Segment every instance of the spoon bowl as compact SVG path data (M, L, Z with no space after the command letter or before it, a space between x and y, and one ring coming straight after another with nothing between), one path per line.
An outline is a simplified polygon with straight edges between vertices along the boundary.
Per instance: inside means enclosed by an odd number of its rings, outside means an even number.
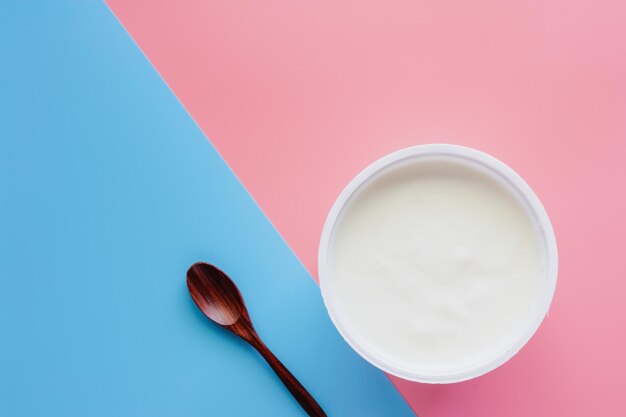
M225 273L215 266L204 263L196 263L190 267L187 273L187 285L191 296L198 307L208 318L222 326L227 326L235 324L243 315L248 317L247 310L242 297L237 287L234 283Z

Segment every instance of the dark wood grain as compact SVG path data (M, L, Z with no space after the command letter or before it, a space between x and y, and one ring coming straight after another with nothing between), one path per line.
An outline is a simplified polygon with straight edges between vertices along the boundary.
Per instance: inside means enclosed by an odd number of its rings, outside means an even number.
M293 375L276 357L262 341L254 329L242 297L235 283L220 269L210 264L200 262L192 265L187 272L187 285L192 298L200 310L210 319L224 328L242 338L252 346L260 353L301 406L310 416L319 417L326 417L325 413L320 406L308 392Z

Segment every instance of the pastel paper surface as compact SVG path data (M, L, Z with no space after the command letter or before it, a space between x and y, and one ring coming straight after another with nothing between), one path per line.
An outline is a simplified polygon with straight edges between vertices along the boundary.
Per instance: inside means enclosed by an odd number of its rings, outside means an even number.
M0 19L1 83L0 112L0 417L195 416L294 416L305 414L263 360L249 346L210 322L198 311L187 291L184 274L193 261L206 260L221 266L238 284L259 334L331 415L404 416L414 415L386 377L352 352L332 327L315 283L105 5L98 2L52 2L3 4Z
M550 315L532 341L512 361L490 374L473 381L447 386L427 386L393 379L396 386L416 411L425 416L483 416L624 415L623 376L626 372L626 302L626 268L622 259L626 233L624 186L626 175L626 2L614 1L555 1L533 2L468 1L220 2L133 2L109 0L109 5L305 265L315 276L317 245L326 214L341 189L365 165L384 154L405 146L440 141L472 146L491 153L517 170L538 193L554 223L560 252L559 284Z

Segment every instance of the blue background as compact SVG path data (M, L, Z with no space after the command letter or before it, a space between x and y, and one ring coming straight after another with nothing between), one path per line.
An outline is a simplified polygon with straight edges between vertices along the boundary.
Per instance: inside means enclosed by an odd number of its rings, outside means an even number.
M0 10L0 416L290 416L305 415L260 357L250 347L209 322L197 311L186 292L185 271L193 261L206 260L221 266L239 285L260 335L332 416L405 416L414 415L385 376L353 353L331 325L315 283L104 4L54 1L2 3Z

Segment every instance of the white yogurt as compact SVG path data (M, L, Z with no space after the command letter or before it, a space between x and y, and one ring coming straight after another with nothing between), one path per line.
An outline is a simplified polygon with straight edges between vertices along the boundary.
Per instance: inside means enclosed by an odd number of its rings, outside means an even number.
M322 281L325 298L332 297L335 324L341 316L340 328L350 343L368 359L374 357L391 368L435 375L453 374L481 366L509 350L533 326L545 292L545 239L534 215L528 205L509 183L481 165L466 159L433 155L389 166L359 186L341 208L335 219L324 268L330 278Z

